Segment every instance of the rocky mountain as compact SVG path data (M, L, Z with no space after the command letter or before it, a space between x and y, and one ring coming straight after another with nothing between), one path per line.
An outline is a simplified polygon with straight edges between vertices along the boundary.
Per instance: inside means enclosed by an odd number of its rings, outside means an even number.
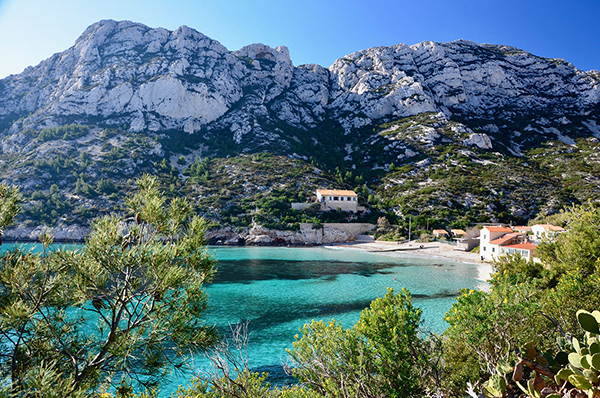
M71 48L19 73L0 80L0 171L5 182L21 185L28 200L26 214L38 223L84 223L90 216L105 213L120 203L121 193L130 189L134 177L145 171L164 175L167 187L206 203L206 194L197 184L210 185L205 174L223 172L210 167L237 167L226 160L243 154L270 153L275 164L272 173L279 174L277 162L305 170L305 178L268 185L253 184L257 190L222 188L229 202L202 209L215 216L246 199L284 188L305 193L320 185L360 187L373 206L401 218L410 213L426 214L442 223L460 220L464 223L487 219L526 220L543 211L550 214L566 204L598 196L598 139L600 135L600 72L582 72L564 60L542 58L512 47L474 43L462 40L448 43L427 42L366 49L338 59L328 68L316 65L293 65L287 48L253 44L232 52L211 38L185 26L173 31L130 22L107 20L91 25ZM491 170L498 173L482 179ZM247 209L238 214L248 217Z

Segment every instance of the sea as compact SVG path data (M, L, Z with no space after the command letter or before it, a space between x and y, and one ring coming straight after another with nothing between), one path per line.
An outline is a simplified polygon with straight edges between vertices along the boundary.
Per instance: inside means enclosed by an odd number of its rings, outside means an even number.
M405 287L412 293L413 305L423 310L423 330L440 334L448 327L443 318L454 302L461 288L484 290L490 289L487 282L491 269L488 265L462 263L440 258L422 258L399 252L364 252L341 246L283 247L209 246L207 251L218 260L217 272L213 282L205 286L210 300L204 321L216 326L223 338L229 336L231 328L237 325L248 325L248 346L244 354L252 371L269 373L269 381L276 386L295 382L284 371L284 365L290 361L285 349L292 349L292 343L303 325L314 320L330 321L334 319L346 327L354 326L361 313L375 298L384 296L390 287L397 292ZM160 397L169 397L180 386L188 385L193 375L210 373L210 363L202 353L195 353L190 358L188 371L175 373L160 388ZM11 245L2 245L2 252ZM29 245L38 251L39 245Z

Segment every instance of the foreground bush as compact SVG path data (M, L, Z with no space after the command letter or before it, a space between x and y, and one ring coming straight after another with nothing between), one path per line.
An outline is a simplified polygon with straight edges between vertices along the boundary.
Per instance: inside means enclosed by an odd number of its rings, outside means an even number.
M206 296L201 285L211 279L215 262L204 250L204 221L191 214L191 205L184 200L174 199L169 204L159 190L155 177L145 176L138 180L138 192L127 200L130 216L123 218L112 216L95 220L92 234L80 250L49 251L50 237L43 235L44 253L37 255L17 249L0 256L0 396L70 397L89 396L107 389L116 388L125 391L128 383L133 382L149 387L156 385L172 365L181 366L187 359L186 352L208 347L216 341L213 329L202 324L201 317L206 307ZM17 212L14 204L17 193L1 187L0 195L5 194L0 207L0 221L7 225Z

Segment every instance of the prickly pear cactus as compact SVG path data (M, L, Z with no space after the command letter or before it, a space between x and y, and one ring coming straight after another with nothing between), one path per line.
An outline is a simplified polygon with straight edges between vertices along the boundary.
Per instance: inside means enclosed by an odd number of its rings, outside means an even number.
M589 398L596 397L600 397L599 377L600 373L600 311L595 311L591 313L580 309L577 313L577 318L580 325L586 333L582 343L573 337L572 342L574 352L569 353L568 358L569 364L561 369L555 376L556 383L561 387L560 391L571 386L587 394Z
M576 315L581 328L586 332L581 342L575 338L571 338L572 352L540 353L533 343L526 345L523 353L517 352L519 360L517 364L508 370L505 366L497 369L498 373L484 384L484 393L490 397L504 397L506 389L506 374L512 371L512 379L528 397L537 398L554 398L587 396L589 398L600 398L600 311L589 312L584 310L579 310ZM524 365L532 370L532 377L526 382L522 380Z

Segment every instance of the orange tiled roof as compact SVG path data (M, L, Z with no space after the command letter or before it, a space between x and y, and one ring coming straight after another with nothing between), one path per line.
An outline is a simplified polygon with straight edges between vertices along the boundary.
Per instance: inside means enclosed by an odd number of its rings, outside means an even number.
M522 234L520 233L509 233L500 237L489 242L491 244L498 245L502 245L505 243L518 236L522 236Z
M504 248L523 249L529 250L532 251L536 248L536 245L532 243L523 243L519 244L509 245L504 246Z
M466 235L466 232L464 230L460 229L451 229L451 231L453 234L462 235Z
M509 227L501 227L489 226L485 226L484 229L486 229L491 232L505 232L510 233L514 231Z
M539 224L535 225L543 228L546 230L550 231L561 232L566 231L564 228L557 226L549 224Z
M348 190L334 190L324 189L320 189L316 191L319 193L323 196L347 196L356 197L357 195L354 191Z
M529 226L515 226L511 228L514 230L521 231L531 231L531 227Z

